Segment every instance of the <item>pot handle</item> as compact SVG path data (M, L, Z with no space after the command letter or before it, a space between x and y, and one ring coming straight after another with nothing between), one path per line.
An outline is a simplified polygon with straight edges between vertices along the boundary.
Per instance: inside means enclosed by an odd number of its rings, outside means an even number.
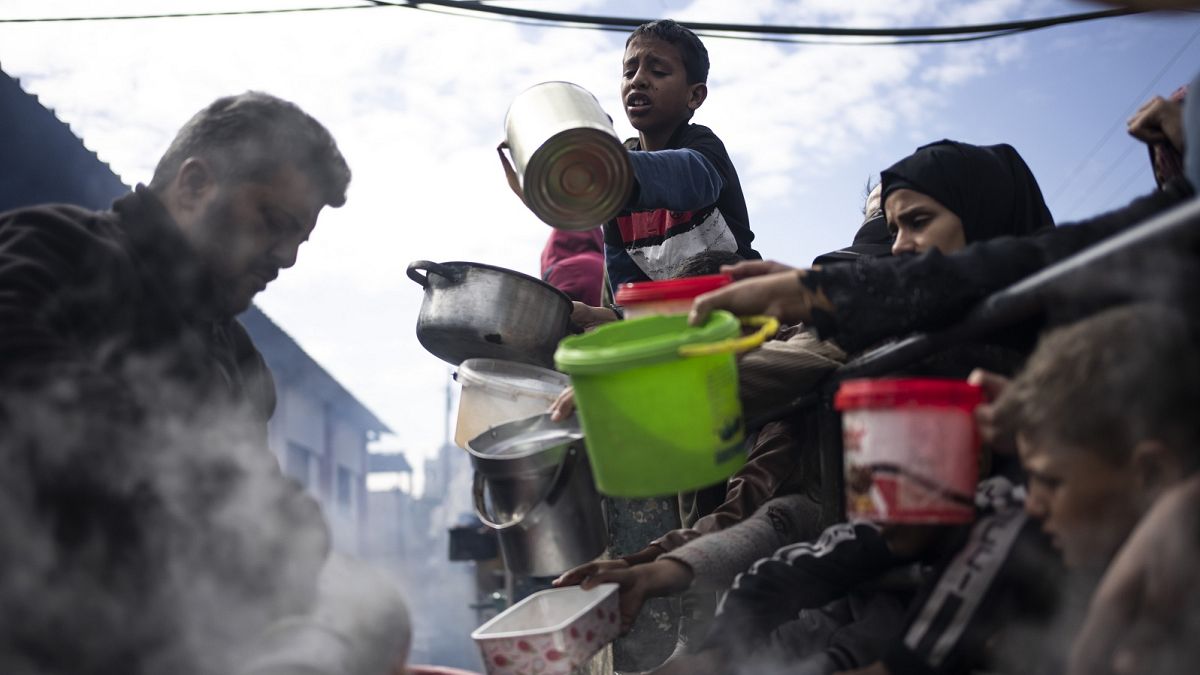
M425 260L419 260L409 264L407 268L407 274L409 278L420 285L424 288L428 288L428 273L437 274L444 277L453 278L453 274L450 268L440 264ZM421 275L418 271L426 271L427 275Z
M518 175L513 167L505 150L510 149L509 143L505 140L500 143L497 147L497 151L505 173L509 186L512 191L522 202L527 204L523 192Z
M685 357L704 356L725 353L731 353L740 354L760 346L780 329L778 320L769 316L742 317L741 322L743 326L752 327L756 326L761 329L750 335L723 340L714 343L704 344L684 345L678 348L678 356Z
M472 492L475 512L478 518L490 529L501 531L520 526L535 511L543 504L549 501L552 496L557 497L570 473L569 465L573 463L575 456L580 453L572 446L567 451L566 455L559 464L551 484L545 492L532 506L519 516L505 523L499 523L493 522L487 511L484 501L485 479L478 471L474 472Z

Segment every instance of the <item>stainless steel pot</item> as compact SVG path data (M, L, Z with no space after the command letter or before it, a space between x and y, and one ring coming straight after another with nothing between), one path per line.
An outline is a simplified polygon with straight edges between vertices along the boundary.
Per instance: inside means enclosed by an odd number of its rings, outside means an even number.
M494 266L469 262L445 262L415 261L408 266L407 275L424 288L424 298L417 321L416 331L419 342L432 354L456 366L467 358L488 358L513 361L553 368L553 355L559 341L568 334L572 304L566 295L554 287L528 275Z
M581 87L567 82L544 82L520 93L511 104L505 119L506 142L500 147L509 149L516 167L515 173L501 151L511 187L539 219L557 228L572 230L590 229L611 219L627 204L633 185L633 173L627 150L616 134L610 117L604 112L595 96Z
M580 428L574 422L553 422L544 414L494 427L472 440L468 448L475 471L473 495L477 515L485 525L497 532L505 565L512 573L536 576L555 575L594 559L602 553L608 541L599 496L595 489Z

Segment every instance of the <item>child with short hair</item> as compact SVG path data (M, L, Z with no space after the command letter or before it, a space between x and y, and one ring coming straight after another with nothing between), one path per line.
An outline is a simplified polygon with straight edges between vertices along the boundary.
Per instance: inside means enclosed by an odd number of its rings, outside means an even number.
M610 291L623 283L668 279L680 261L709 250L736 253L742 260L762 258L751 246L753 237L739 178L722 141L707 127L689 122L695 112L707 100L708 52L694 32L669 19L642 24L629 35L622 62L621 97L627 117L639 136L626 142L635 176L635 189L624 211L604 225L606 269ZM611 309L576 305L575 323L589 327L617 318Z
M1200 408L1200 360L1194 330L1182 314L1159 306L1139 305L1110 310L1047 335L1016 379L1004 390L996 404L1001 423L1015 430L1021 462L1028 475L1027 511L1041 522L1070 568L1102 570L1156 498L1195 470L1200 462L1200 432L1194 416Z
M1200 427L1195 416L1200 407L1200 354L1195 325L1177 311L1155 306L1136 306L1108 311L1045 337L1023 372L1005 389L997 403L999 419L1015 429L1022 463L1030 477L1026 510L1041 523L1073 572L1105 575L1074 649L1071 673L1137 672L1194 673L1200 654L1190 632L1200 623L1200 598L1187 580L1196 578L1197 519L1181 516L1195 509L1200 449ZM1150 511L1156 518L1139 527ZM1163 494L1174 494L1160 504ZM1130 537L1136 526L1140 536Z

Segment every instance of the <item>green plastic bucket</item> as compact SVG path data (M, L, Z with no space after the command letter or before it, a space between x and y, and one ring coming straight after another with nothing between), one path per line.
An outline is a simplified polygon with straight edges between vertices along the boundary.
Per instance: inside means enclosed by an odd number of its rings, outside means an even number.
M774 320L759 320L764 328L755 335L740 338L739 320L728 312L718 311L703 326L689 327L686 315L653 316L607 324L589 333L563 339L554 355L557 368L570 376L598 490L605 494L623 497L659 496L698 488L722 481L744 464L744 426L738 393L735 353L757 346L778 327Z

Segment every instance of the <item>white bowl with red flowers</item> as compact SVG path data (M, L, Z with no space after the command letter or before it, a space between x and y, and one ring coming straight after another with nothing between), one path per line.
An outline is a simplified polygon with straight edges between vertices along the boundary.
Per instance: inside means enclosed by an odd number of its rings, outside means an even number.
M487 673L491 675L568 675L602 647L616 638L619 632L617 583L603 583L588 591L575 586L545 590L531 595L479 627L470 635L480 648Z

